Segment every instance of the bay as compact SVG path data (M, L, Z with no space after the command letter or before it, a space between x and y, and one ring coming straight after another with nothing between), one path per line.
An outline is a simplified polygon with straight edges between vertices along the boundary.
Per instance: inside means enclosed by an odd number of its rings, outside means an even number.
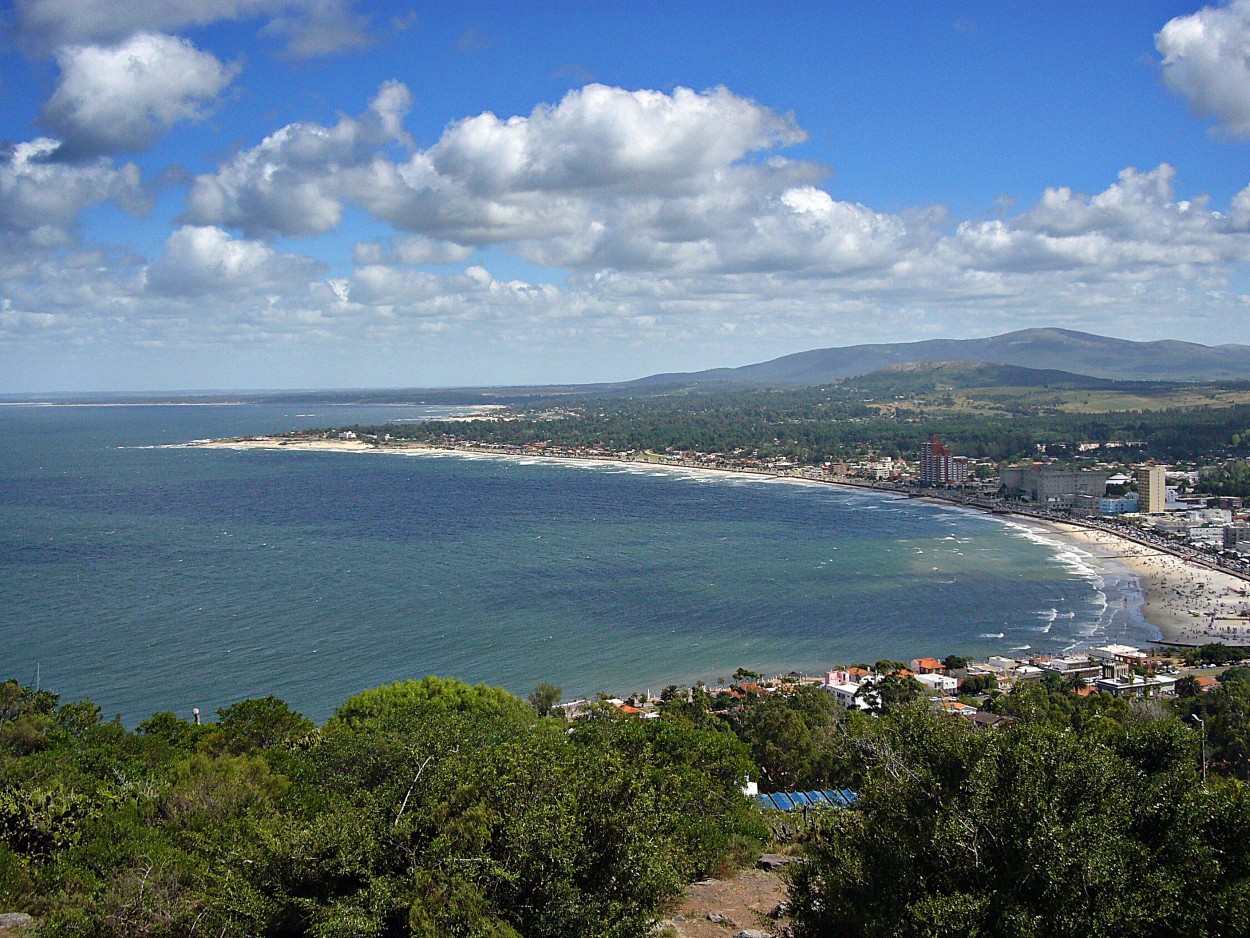
M540 680L563 686L566 698L604 690L623 693L700 679L714 683L742 665L760 671L819 671L836 663L923 655L1058 652L1100 638L1143 642L1154 632L1140 617L1134 578L1040 532L959 509L844 489L607 464L565 464L542 460L208 449L180 446L192 440L323 426L425 419L446 408L246 405L0 407L0 676L41 683L68 699L89 697L130 725L160 710L211 712L245 697L274 694L319 721L352 692L429 672L497 684L524 695Z

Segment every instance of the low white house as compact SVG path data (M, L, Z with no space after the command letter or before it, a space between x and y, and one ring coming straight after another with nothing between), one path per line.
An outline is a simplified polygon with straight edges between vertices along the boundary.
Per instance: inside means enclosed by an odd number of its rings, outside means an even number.
M956 693L958 686L958 680L945 674L929 673L915 674L915 679L936 693L941 694Z
M1078 676L1088 681L1098 679L1102 673L1101 666L1086 656L1067 657L1053 658L1043 666L1045 670L1054 671L1065 677Z
M821 685L821 689L834 695L838 703L846 709L854 709L865 710L870 709L869 704L858 694L865 685L873 683L880 676L873 674L859 677L846 671L832 671L826 673L825 678Z

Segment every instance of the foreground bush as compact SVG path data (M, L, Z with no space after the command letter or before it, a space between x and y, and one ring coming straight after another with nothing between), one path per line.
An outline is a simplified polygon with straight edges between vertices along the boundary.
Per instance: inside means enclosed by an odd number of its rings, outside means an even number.
M1197 775L1197 735L1174 718L1130 721L1114 732L1081 733L1043 721L1023 721L1005 732L983 731L921 710L900 710L867 727L854 741L865 760L865 782L857 810L832 814L807 840L807 859L793 877L793 911L799 937L844 934L875 936L1138 936L1247 934L1250 890L1250 795L1242 783L1221 778L1203 786Z

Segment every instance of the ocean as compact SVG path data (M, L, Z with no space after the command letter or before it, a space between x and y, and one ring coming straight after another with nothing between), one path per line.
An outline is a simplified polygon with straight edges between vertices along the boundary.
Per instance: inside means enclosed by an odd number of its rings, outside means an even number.
M410 677L437 674L499 685L524 695L539 681L561 685L566 699L606 691L623 694L702 679L713 685L741 666L760 671L818 673L833 665L922 655L1056 653L1098 640L1148 641L1158 633L1139 616L1140 596L1133 575L1028 526L951 507L853 490L644 467L463 456L289 452L186 447L189 441L321 426L427 419L448 408L239 404L192 406L0 406L0 675L55 690L66 700L89 698L130 726L158 711L212 713L243 698L273 694L319 722L354 691Z

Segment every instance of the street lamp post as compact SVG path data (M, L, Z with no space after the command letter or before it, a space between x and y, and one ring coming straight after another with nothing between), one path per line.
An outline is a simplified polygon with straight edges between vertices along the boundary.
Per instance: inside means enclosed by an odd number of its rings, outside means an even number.
M1206 732L1205 720L1200 717L1196 714L1191 714L1191 718L1200 725L1202 734L1201 739L1201 754L1202 778L1204 785L1207 780Z

